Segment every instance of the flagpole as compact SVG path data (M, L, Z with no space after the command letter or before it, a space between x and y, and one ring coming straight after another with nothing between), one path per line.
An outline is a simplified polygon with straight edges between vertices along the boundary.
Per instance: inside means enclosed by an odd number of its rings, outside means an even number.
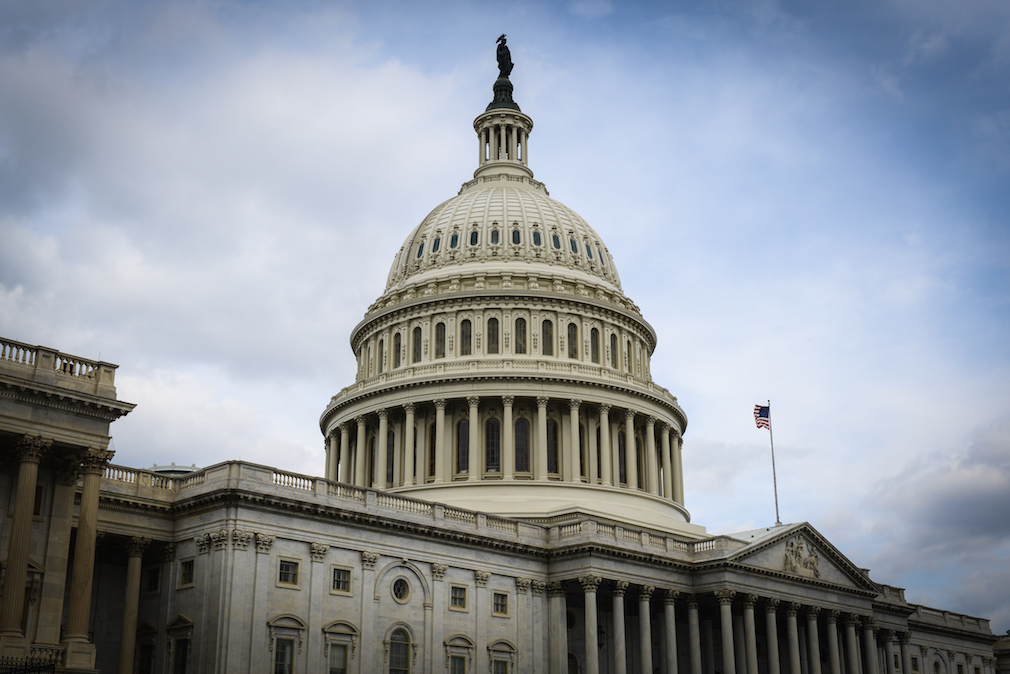
M768 417L769 427L768 425L771 449L771 456L773 472L773 485L776 515L776 526L781 526L777 493L777 481L775 465L773 436L770 409L770 398L768 401L769 413Z

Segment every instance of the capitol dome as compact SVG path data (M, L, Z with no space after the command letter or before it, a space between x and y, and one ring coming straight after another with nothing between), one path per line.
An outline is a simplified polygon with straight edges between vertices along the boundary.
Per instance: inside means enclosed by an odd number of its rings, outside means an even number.
M535 521L577 521L582 514L693 536L704 535L684 507L681 444L687 420L674 395L652 381L650 363L657 335L622 289L615 263L599 234L573 210L551 198L529 167L528 140L534 124L512 99L509 79L497 79L494 100L474 122L478 143L478 162L473 177L414 228L396 254L384 290L352 332L350 342L358 363L356 381L333 397L319 421L327 442L327 478L394 494L405 494L452 506Z

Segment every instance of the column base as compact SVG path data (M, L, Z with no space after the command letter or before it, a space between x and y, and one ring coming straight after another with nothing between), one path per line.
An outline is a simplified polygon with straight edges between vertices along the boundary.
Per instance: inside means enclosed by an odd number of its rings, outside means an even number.
M4 635L0 636L0 657L5 658L16 658L20 659L27 658L30 654L30 646L25 638L19 634L14 635Z
M64 663L65 671L72 672L95 672L96 654L96 647L92 644L85 642L64 642L65 650Z

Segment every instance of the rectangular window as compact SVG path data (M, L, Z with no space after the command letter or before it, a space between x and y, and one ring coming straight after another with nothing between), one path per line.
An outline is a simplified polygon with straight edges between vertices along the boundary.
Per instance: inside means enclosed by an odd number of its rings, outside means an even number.
M553 355L553 323L549 320L544 320L542 324L541 347L541 353L544 355Z
M154 644L148 643L139 645L138 665L137 674L153 674L154 668Z
M488 354L499 354L499 323L497 318L492 318L488 320L487 341L487 350Z
M501 660L497 660L493 662L493 668L492 670L493 674L508 674L508 662Z
M450 674L466 674L465 663L464 657L460 656L451 656L449 670Z
M329 648L329 674L346 674L347 662L347 646L343 644L331 644Z
M294 647L294 641L290 639L277 639L275 643L274 654L274 665L273 674L292 674Z
M964 674L964 667L962 664L958 664L957 666L957 670L958 674Z
M189 639L183 638L181 639L176 639L174 643L173 655L172 674L186 674L187 670L189 643Z
M42 517L43 513L44 493L45 493L43 485L37 485L34 496L33 515L35 517Z
M466 595L467 588L463 586L452 586L450 600L450 608L457 610L466 610L467 606Z
M287 585L298 585L298 580L299 562L292 560L281 559L279 562L278 584Z
M350 587L351 573L350 569L337 567L332 567L332 584L331 588L333 592L342 593L350 593Z
M150 594L157 593L160 588L160 567L148 567L145 571L144 592Z
M499 593L495 592L493 596L493 613L496 615L508 615L508 594L504 593Z
M911 666L912 672L919 672L919 662L918 657L912 655L911 660Z
M179 587L188 587L194 585L194 560L190 559L188 560L184 560L180 562L180 576Z
M893 653L894 665L895 670L901 670L900 657L899 653Z

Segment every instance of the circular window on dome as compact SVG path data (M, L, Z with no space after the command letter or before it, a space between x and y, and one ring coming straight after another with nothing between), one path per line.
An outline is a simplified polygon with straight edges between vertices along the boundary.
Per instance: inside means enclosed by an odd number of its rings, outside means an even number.
M491 231L491 243L494 244L498 244L499 242L499 231L496 229Z
M533 231L533 241L534 245L538 247L542 245L542 240L541 235L539 231Z
M419 246L418 249L416 257L421 258L423 253L424 245L423 241Z
M450 242L450 248L453 249L457 248L459 240L459 235L455 233L451 235Z
M470 237L470 245L475 246L478 244L479 234L476 230L471 232Z
M405 578L401 577L394 581L391 587L393 598L399 603L404 604L409 600L411 587L409 583Z
M560 238L557 234L553 234L555 235L552 235L552 239L554 248L559 250L561 249L561 245Z
M519 245L521 241L521 235L519 230L515 229L512 233L512 244Z
M432 249L432 253L436 253L439 251L440 247L440 238L436 238L433 242Z
M570 238L570 246L572 253L576 255L578 254L578 250L576 241L572 238Z

